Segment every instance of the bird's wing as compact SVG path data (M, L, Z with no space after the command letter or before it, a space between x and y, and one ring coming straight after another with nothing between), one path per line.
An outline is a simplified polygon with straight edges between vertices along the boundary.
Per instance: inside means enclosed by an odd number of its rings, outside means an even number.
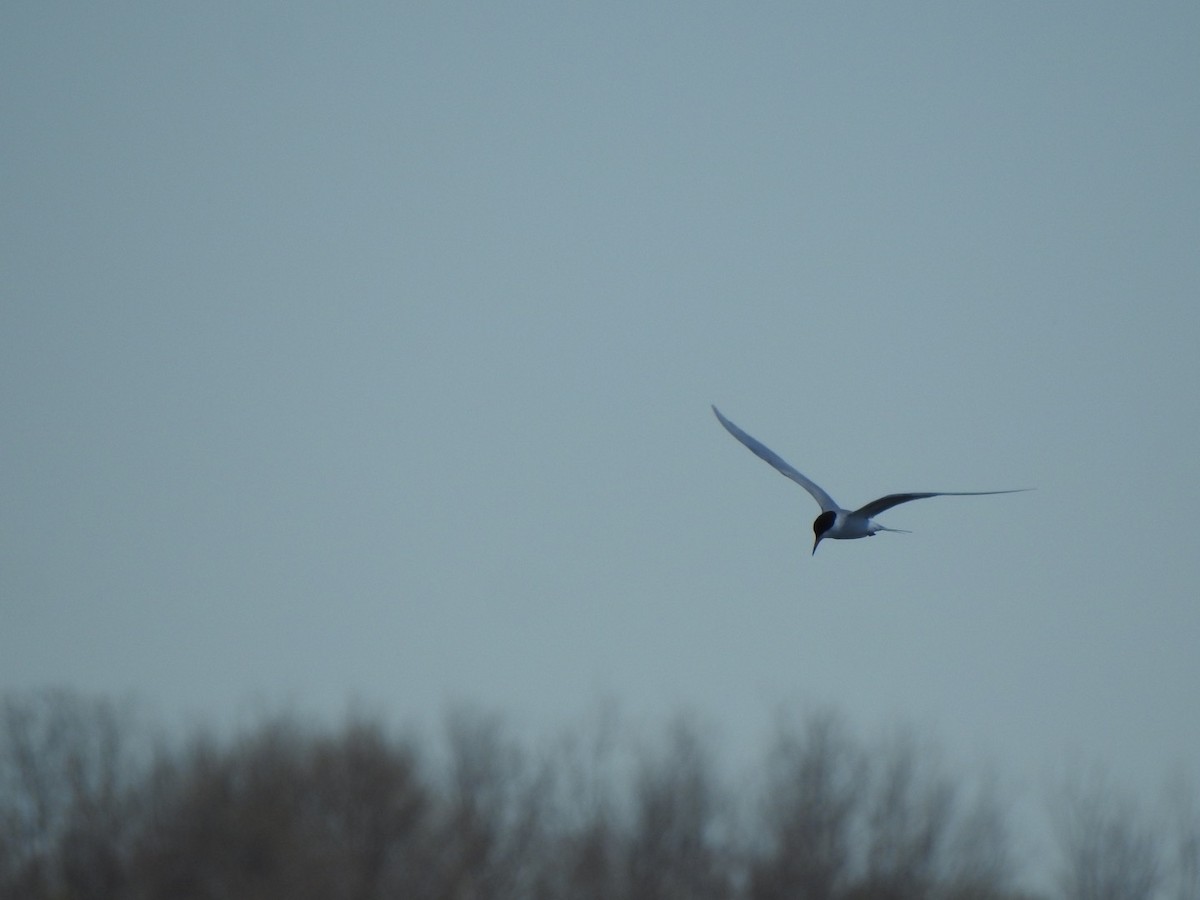
M818 503L823 511L838 511L839 507L829 494L764 445L723 416L714 405L712 410L720 422L729 433L761 459L767 462L782 474L799 484L809 492ZM915 499L914 495L907 499Z
M1009 490L978 492L925 492L890 494L872 501L855 510L854 514L871 518L878 514L895 506L915 500L939 496L968 496L991 495L1026 491L1031 489L1014 489Z

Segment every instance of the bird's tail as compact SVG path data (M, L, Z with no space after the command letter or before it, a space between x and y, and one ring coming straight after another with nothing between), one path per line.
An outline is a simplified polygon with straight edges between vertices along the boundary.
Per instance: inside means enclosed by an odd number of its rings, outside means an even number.
M876 524L875 527L877 531L901 533L912 533L910 530L893 528Z

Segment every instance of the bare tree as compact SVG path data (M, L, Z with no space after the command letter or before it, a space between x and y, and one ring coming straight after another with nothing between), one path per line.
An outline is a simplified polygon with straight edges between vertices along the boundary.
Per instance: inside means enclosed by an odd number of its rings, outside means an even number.
M1167 810L1172 819L1172 832L1174 839L1170 895L1177 900L1197 900L1200 896L1200 809L1195 791L1183 776L1179 773L1168 786Z
M338 735L316 738L311 750L305 808L306 827L342 874L339 895L349 900L368 900L393 896L418 879L430 856L424 831L431 800L428 788L421 779L417 753L410 743L390 740L376 723L352 722Z
M844 890L851 876L853 845L853 820L864 799L865 759L836 716L826 713L811 717L800 729L782 727L767 765L765 794L762 804L762 846L751 862L749 891L753 900L771 900L798 897L808 900L832 900Z
M997 782L987 779L978 785L968 808L959 811L950 840L944 875L945 893L950 900L998 900L1012 896L1013 868L1010 837L1006 814L999 800Z
M184 753L165 753L152 775L144 800L147 806L148 826L141 836L134 871L138 897L174 897L180 900L273 895L302 898L321 896L334 889L321 858L325 850L306 841L301 824L305 793L312 788L304 774L304 736L297 723L283 720L266 723L228 749L206 739L196 740Z
M749 894L752 899L797 898L820 900L911 900L935 897L956 900L990 900L1011 895L1008 838L1002 813L987 790L980 790L965 807L953 781L940 772L937 755L903 731L868 751L850 737L837 717L826 712L809 718L802 727L781 729L766 774L766 793L761 812L762 835L756 840L750 867Z
M132 709L58 689L8 697L0 703L0 897L36 898L40 897L101 898L112 897L122 888L130 820L127 802L130 787L139 776L137 754L126 737L133 718Z
M291 900L692 900L1015 900L1007 826L993 783L969 791L940 771L937 755L908 735L866 747L850 737L838 717L825 712L779 730L765 766L753 773L752 792L733 792L718 774L707 735L684 717L671 724L656 745L626 743L611 716L582 741L576 731L561 751L536 755L509 734L498 717L461 711L447 717L444 745L429 764L414 741L392 737L378 723L358 718L337 729L311 728L288 716L264 720L229 740L208 736L160 745L156 756L139 752L144 740L122 708L61 691L0 698L0 900L194 900L287 897ZM1100 779L1076 778L1058 796L1053 820L1062 854L1062 900L1196 900L1200 893L1200 816L1190 790L1172 790L1171 828L1150 826L1136 805Z
M275 896L329 900L369 900L392 895L417 872L424 871L422 826L428 803L428 788L420 781L415 753L407 744L389 742L377 728L355 723L334 736L316 737L292 720L284 718L266 722L227 748L201 738L182 752L165 750L141 794L145 818L132 868L134 897L208 898Z
M426 886L429 896L451 900L494 900L530 897L536 890L539 874L532 860L542 839L543 801L546 795L539 773L529 764L522 749L506 735L497 717L456 710L447 720L449 770L434 832L435 854L430 873L433 880Z
M1160 839L1153 828L1144 822L1135 803L1112 788L1104 777L1093 774L1085 780L1077 777L1069 781L1061 791L1053 818L1056 834L1063 859L1060 881L1065 900L1152 900L1161 883Z
M636 782L633 823L627 852L630 900L717 900L731 895L730 862L727 848L729 835L724 833L724 801L716 782L713 765L695 725L681 718L673 724L664 750L659 755L644 759Z
M954 792L950 783L933 769L928 751L919 749L911 734L902 734L878 752L866 813L866 867L863 882L867 897L902 900L927 896L939 881L942 856L950 831L954 808Z
M626 840L622 822L624 812L617 771L622 762L622 728L614 705L605 702L592 720L561 736L551 750L544 769L549 777L544 781L549 797L550 835L541 849L543 855L538 895L539 899L568 898L575 900L610 900L626 893L626 874L620 866Z

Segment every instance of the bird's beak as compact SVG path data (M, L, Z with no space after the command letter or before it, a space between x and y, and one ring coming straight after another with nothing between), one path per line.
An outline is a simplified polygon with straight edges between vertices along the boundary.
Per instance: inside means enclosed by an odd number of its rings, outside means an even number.
M814 541L812 555L815 555L816 550L820 542L821 538L817 537Z

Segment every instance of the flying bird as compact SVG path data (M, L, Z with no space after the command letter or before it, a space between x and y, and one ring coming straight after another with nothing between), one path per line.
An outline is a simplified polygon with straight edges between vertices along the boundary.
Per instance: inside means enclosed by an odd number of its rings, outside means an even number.
M821 512L813 522L814 539L813 554L822 540L827 538L845 540L872 536L881 531L902 532L906 530L886 527L874 521L875 516L895 506L915 500L939 496L976 496L1020 492L1030 489L1019 489L996 491L954 492L917 492L890 494L872 501L853 511L841 508L826 491L805 476L770 449L726 418L714 405L713 412L724 428L753 453L809 492L821 508Z

